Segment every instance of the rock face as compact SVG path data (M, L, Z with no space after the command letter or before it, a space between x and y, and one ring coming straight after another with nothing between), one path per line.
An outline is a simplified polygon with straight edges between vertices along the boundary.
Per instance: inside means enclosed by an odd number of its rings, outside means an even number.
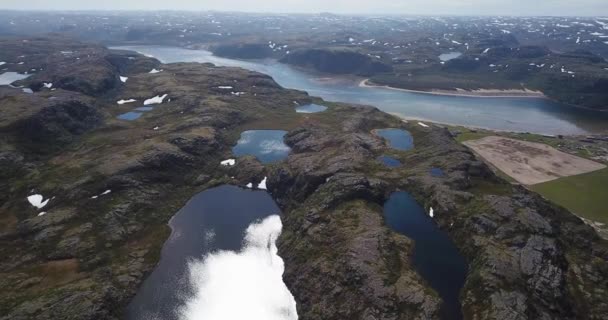
M419 290L420 279L412 276L411 258L387 258L390 248L411 253L411 243L398 241L395 234L390 242L375 232L387 232L382 224L374 220L381 215L380 208L388 194L396 190L408 190L426 208L433 207L438 226L449 234L469 262L469 274L461 293L464 319L602 319L607 313L608 304L601 301L606 288L607 244L576 217L522 188L513 187L497 178L467 150L453 141L448 132L441 129L420 129L415 126L407 126L414 136L416 148L412 151L392 154L408 167L400 169L385 168L369 162L376 156L390 151L376 138L367 134L372 126L397 126L392 122L370 112L363 121L351 121L347 115L340 115L345 124L342 128L297 129L289 133L286 140L294 150L285 163L270 174L269 186L286 211L284 236L280 237L280 252L286 263L285 280L298 302L298 311L302 319L337 318L426 319L439 317L441 305L432 289ZM444 169L445 177L432 177L428 170L437 166ZM374 282L378 274L388 275L392 272L379 288ZM401 287L399 281L393 282L399 276L408 277L407 286ZM400 312L392 313L395 301L402 301ZM373 241L362 235L360 228L364 223L366 235L373 234ZM344 156L339 166L332 165L334 157ZM344 274L355 275L357 281L341 279ZM383 304L377 304L372 297L381 294Z
M393 69L390 66L363 54L349 50L327 49L305 49L298 50L287 55L282 58L281 62L303 67L311 68L318 71L336 74L354 74L363 76L367 76L379 73L389 72Z

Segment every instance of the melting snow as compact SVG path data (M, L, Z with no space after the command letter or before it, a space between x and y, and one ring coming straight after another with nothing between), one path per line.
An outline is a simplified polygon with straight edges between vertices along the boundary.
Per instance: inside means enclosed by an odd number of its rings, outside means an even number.
M45 199L47 200L43 201L44 199L42 195L38 194L34 194L27 197L27 199L31 205L39 209L44 208L42 207L46 206L50 199Z
M236 162L236 160L234 159L226 159L228 160L221 161L220 164L224 166L234 166Z
M42 216L46 214L48 212L41 212L37 215L40 216Z
M160 73L162 70L163 69L159 70L158 70L154 68L155 69L153 69L148 73L153 74Z
M258 184L257 188L260 189L267 190L266 181L267 183L267 177L263 177L265 178Z
M138 101L134 99L129 99L127 100L121 100L117 101L117 104L121 105L123 104L130 103Z
M253 186L253 185L251 182L247 184L246 187L248 188L252 188Z
M429 126L422 122L418 122L419 125L423 127L428 128Z
M53 87L53 83L43 83L44 87L50 89Z
M144 105L159 104L161 104L163 101L168 95L169 94L165 94L161 96L160 95L146 100L144 101Z

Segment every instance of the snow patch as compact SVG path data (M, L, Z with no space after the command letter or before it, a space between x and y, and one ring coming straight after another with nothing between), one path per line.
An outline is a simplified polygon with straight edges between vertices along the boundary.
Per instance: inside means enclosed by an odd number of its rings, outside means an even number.
M168 95L169 94L165 94L161 96L160 95L146 100L144 101L144 105L159 104L161 104Z
M124 83L126 83L129 78L127 77L120 76L120 81Z
M27 199L31 205L39 209L40 209L46 206L50 199L45 199L47 200L43 201L44 199L42 195L38 194L34 194L27 197Z
M219 163L223 166L234 166L236 162L236 160L234 159L226 159L228 160L224 160Z
M159 73L164 70L160 69L162 70L158 70L154 68L155 69L153 69L148 73L153 74Z
M257 187L258 189L267 190L267 186L266 185L267 181L267 177L263 177L265 178L259 183Z
M434 209L431 207L430 206L429 215L432 219L434 216Z
M134 102L138 101L134 99L130 99L126 100L122 99L118 101L117 100L117 104L121 105Z
M418 122L419 125L423 127L427 128L430 127L426 124L422 122Z
M43 83L43 86L46 88L51 89L53 87L53 83Z

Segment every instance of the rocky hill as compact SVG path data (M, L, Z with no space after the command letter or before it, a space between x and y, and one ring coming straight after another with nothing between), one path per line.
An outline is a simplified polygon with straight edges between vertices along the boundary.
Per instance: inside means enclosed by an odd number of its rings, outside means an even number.
M363 76L367 76L392 71L391 67L378 60L361 53L355 51L342 49L303 49L291 53L284 56L280 61L284 63L295 65L301 67L310 68L321 72L335 74L353 74Z
M159 259L159 252L169 233L168 220L193 194L224 183L242 185L269 176L268 189L283 211L284 231L279 241L280 253L285 262L285 282L297 301L300 319L439 319L442 300L414 269L412 262L413 241L392 231L383 221L381 206L392 191L407 190L426 208L435 207L437 225L450 236L469 263L469 272L461 296L464 319L604 319L608 313L605 297L608 284L608 245L579 219L530 192L508 184L497 177L442 128L406 123L374 108L323 102L302 92L281 88L269 76L240 69L193 63L162 64L151 58L64 39L0 39L1 57L8 71L33 72L31 77L0 89L0 256L0 319L120 319L132 296ZM286 140L293 150L286 161L267 167L251 157L238 158L235 167L222 167L220 161L231 157L231 149L244 129L288 129ZM415 139L414 150L394 152L371 130L390 127L408 129ZM150 99L156 107L133 122L115 118ZM303 115L294 112L294 103L321 102L330 108L324 113ZM407 165L396 169L383 166L375 158L387 152ZM433 166L443 168L445 176L436 178L428 173ZM27 201L30 195L40 195L39 208Z

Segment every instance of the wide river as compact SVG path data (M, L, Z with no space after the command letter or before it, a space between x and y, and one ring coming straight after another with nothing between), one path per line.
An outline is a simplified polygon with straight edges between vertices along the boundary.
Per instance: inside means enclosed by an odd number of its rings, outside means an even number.
M155 57L164 63L183 62L208 62L220 66L239 67L271 75L282 87L307 91L310 95L321 97L328 101L373 105L386 112L398 115L402 117L418 119L441 123L467 126L497 130L546 134L582 134L599 132L608 128L608 112L596 112L563 105L541 98L510 98L447 96L408 92L383 88L359 87L359 81L345 77L322 75L300 70L273 60L263 60L247 61L223 58L215 56L209 51L160 46L122 46L113 48L137 51Z

